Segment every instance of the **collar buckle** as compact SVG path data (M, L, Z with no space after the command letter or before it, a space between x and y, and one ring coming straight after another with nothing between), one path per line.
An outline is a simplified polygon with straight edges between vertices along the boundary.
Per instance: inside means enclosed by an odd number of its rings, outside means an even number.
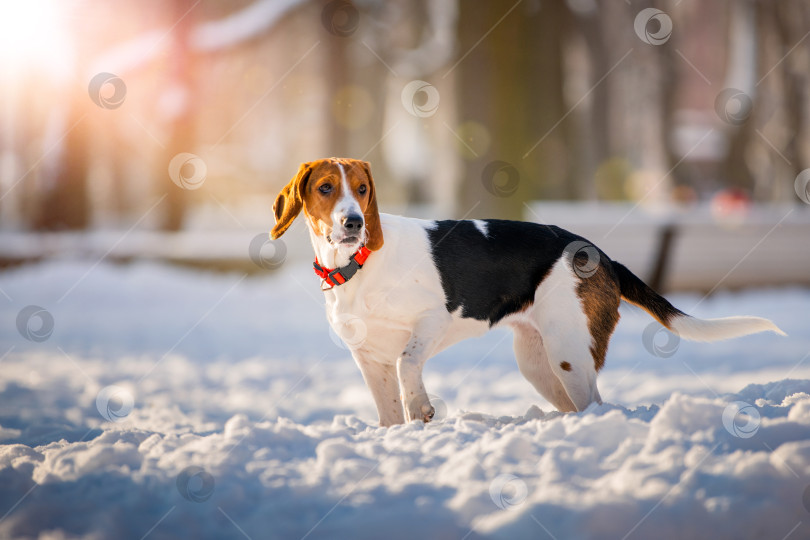
M342 284L352 278L361 267L361 265L357 262L353 255L348 265L334 270L328 273L328 277L335 283Z
M359 250L351 256L349 263L343 267L332 269L321 267L316 257L314 265L316 275L322 278L321 289L328 290L345 283L353 277L363 266L370 252L365 246L361 246Z

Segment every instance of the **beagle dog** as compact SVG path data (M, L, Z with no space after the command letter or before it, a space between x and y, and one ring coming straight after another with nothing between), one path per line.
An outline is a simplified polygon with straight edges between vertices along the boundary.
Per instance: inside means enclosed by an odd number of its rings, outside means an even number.
M614 261L584 238L555 226L504 220L422 220L379 213L369 162L334 157L302 164L297 174L279 193L273 208L276 221L270 236L277 240L303 210L315 255L314 271L321 279L330 326L346 342L376 402L380 425L388 426L418 419L428 423L435 414L422 380L422 367L430 357L465 338L480 335L495 326L508 326L514 330L514 350L520 372L551 405L564 412L581 411L594 402L602 403L595 380L605 360L609 339L619 319L618 307L622 299L640 307L679 337L699 341L715 341L768 330L785 335L772 321L756 317L733 317L704 320L691 317L674 307L621 264Z

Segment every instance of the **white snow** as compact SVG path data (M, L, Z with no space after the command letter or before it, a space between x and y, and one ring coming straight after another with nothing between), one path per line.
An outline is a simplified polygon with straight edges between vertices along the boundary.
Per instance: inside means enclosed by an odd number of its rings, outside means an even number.
M499 331L462 343L429 361L424 372L427 390L447 407L444 420L379 429L372 400L349 354L327 327L317 280L306 265L289 263L276 273L258 277L206 273L148 262L124 266L62 260L0 273L0 490L0 537L67 538L657 538L808 538L810 523L810 290L786 289L720 293L704 300L697 294L671 295L676 306L701 317L749 314L772 318L789 336L763 334L715 344L681 343L669 359L652 356L641 341L650 317L626 305L599 382L605 404L577 414L557 414L519 374L512 355L509 332ZM54 316L54 333L43 342L26 341L17 330L17 314L28 305L40 305Z

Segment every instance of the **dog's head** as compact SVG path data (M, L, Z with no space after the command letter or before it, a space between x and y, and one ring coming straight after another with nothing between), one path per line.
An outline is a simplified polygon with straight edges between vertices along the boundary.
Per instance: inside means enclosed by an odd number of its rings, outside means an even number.
M372 251L380 249L383 244L383 238L376 198L375 189L369 163L359 160L340 158L328 158L302 164L297 174L280 192L273 206L276 222L270 235L274 240L283 234L302 210L316 234L324 238L335 247L359 247L362 243Z

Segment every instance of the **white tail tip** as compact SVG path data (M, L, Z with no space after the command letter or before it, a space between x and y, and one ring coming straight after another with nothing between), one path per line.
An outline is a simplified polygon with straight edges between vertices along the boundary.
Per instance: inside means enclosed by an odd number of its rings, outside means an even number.
M669 325L671 330L675 331L680 337L688 340L708 342L729 339L765 331L770 331L783 336L787 335L771 321L765 318L750 316L738 316L710 319L700 319L685 315L679 315L671 320Z

